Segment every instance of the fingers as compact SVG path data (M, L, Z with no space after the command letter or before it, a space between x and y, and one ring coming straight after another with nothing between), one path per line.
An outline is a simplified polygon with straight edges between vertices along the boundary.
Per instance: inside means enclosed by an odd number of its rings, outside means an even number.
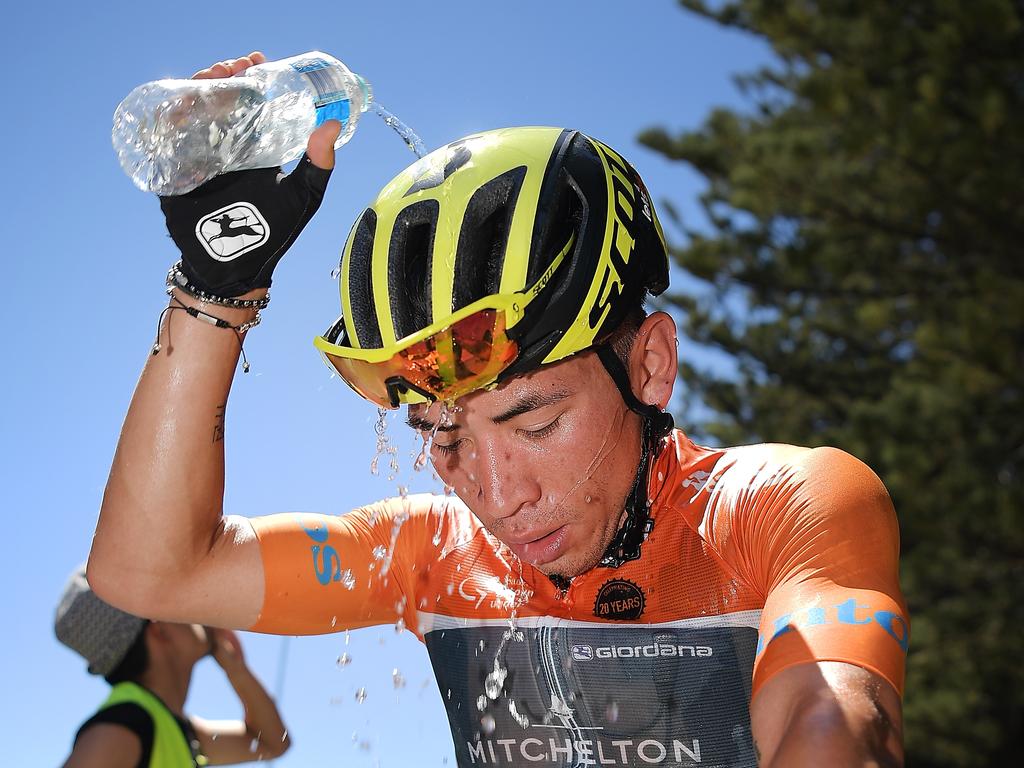
M223 78L239 75L251 66L264 63L267 59L262 52L254 51L248 55L235 59L221 61L205 69L200 70L193 75L193 79L200 79Z
M307 146L307 154L311 162L318 167L325 170L334 168L335 158L334 144L341 130L341 123L336 120L328 120L310 135Z

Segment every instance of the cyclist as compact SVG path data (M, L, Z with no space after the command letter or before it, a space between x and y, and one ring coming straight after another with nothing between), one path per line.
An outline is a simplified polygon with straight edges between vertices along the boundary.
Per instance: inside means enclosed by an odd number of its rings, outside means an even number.
M675 325L664 312L644 313L644 298L668 287L667 249L650 197L638 175L616 151L577 131L543 128L504 129L466 137L419 160L388 184L358 219L346 242L340 272L342 315L315 344L353 390L384 409L407 405L409 424L428 438L433 466L455 496L418 495L381 501L342 515L223 516L223 414L242 336L261 307L274 265L319 204L331 170L336 124L314 131L305 158L285 182L273 170L229 174L182 198L164 198L162 207L183 259L168 278L174 294L163 331L175 344L150 358L136 391L112 468L89 567L94 587L115 604L161 617L286 634L319 633L402 620L427 646L445 701L459 765L874 765L901 761L900 702L909 626L897 579L898 535L893 509L882 484L866 466L842 451L769 444L714 450L691 443L665 412L677 371ZM226 265L207 258L192 234L197 218L239 200L260 207L271 228L270 242ZM235 74L255 59L249 57L204 71L203 76Z

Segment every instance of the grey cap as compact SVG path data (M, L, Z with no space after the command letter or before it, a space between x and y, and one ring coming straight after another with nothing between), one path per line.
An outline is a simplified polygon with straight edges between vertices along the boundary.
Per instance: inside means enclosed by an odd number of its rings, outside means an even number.
M84 563L70 577L57 608L54 628L58 640L82 656L88 663L88 672L105 677L120 664L146 624L146 620L124 612L108 604L95 595L87 583Z

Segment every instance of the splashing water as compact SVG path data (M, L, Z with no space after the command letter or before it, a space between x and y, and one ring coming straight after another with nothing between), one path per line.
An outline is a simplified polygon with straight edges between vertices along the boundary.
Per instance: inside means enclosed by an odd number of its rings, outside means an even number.
M486 676L485 681L485 692L488 698L492 700L496 700L500 694L503 688L505 680L508 674L508 670L500 666L499 658L495 658L493 671Z
M387 450L389 439L386 433L387 425L387 410L379 407L377 419L374 425L374 430L376 434L376 447L375 454L370 464L370 471L372 475L378 476L378 463L380 458Z
M440 546L443 536L443 531L446 521L448 509L447 503L442 503L439 510L433 501L432 504L432 510L437 516L437 526L431 541L435 547Z
M341 582L344 588L352 592L356 585L356 580L351 570L352 569L346 569L341 572Z
M508 697L508 709L510 714L515 721L521 728L525 729L529 728L530 722L527 716L518 712L514 699Z
M397 117L378 102L374 101L372 107L373 112L379 116L384 120L385 124L392 128L402 139L410 150L418 157L422 157L427 154L426 147L416 133Z

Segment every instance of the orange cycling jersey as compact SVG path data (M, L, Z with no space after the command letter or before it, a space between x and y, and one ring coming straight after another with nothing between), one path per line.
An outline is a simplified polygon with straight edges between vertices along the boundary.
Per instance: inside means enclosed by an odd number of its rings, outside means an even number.
M765 445L715 450L697 446L678 431L668 438L649 475L650 526L638 558L615 567L599 566L574 578L564 593L539 571L518 562L458 499L421 495L383 501L338 517L292 513L254 519L265 571L265 601L254 631L288 634L316 634L401 620L426 644L447 711L459 766L612 765L757 766L750 729L749 701L768 678L791 665L828 659L862 666L885 678L901 693L909 622L898 584L898 531L890 500L878 478L856 459L838 450Z

